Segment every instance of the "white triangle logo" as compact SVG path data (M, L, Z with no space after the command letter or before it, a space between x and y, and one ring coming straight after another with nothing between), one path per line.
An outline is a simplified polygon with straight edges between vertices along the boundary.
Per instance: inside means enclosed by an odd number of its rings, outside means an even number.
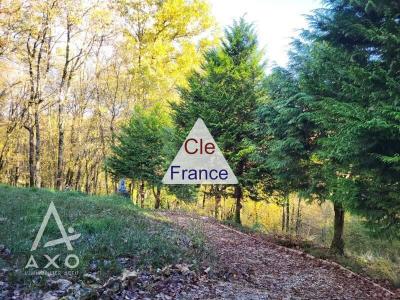
M162 180L163 184L236 184L239 182L210 133L203 120L199 118L194 125L167 171Z
M36 237L32 245L31 250L32 251L36 250L45 230L51 215L53 215L57 225L61 233L62 237L58 239L47 242L43 247L48 247L53 246L64 243L66 244L68 250L74 250L70 242L77 239L82 235L80 234L75 234L68 236L53 202L51 202L44 218L38 232ZM67 231L71 234L74 233L74 229L70 226Z

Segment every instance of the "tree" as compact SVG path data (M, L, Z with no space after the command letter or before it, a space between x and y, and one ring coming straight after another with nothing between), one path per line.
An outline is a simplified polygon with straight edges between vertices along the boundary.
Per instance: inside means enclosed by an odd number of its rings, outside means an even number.
M65 122L65 107L67 103L70 92L72 81L77 72L82 66L87 58L91 55L96 44L101 44L103 39L102 32L97 32L94 19L89 17L94 11L95 7L83 1L65 1L61 7L61 11L60 15L62 16L61 25L65 30L66 40L63 46L62 62L60 67L61 71L60 77L57 84L57 91L58 95L57 100L57 127L58 131L57 152L57 167L55 177L55 188L61 190L63 185L65 158L64 160Z
M267 78L265 85L269 98L268 102L261 106L258 112L258 142L259 164L264 167L263 174L272 175L272 180L264 181L264 188L271 194L279 193L283 197L282 210L282 228L289 232L289 193L299 193L301 196L305 194L309 188L310 165L310 156L314 147L312 138L313 132L313 124L304 116L308 109L305 101L305 95L300 93L299 85L293 74L288 70L281 68L275 68Z
M169 122L166 113L161 111L160 105L158 105L150 109L144 109L140 106L136 106L133 114L127 126L122 127L120 134L117 135L117 143L112 148L113 153L107 160L106 165L114 175L118 177L127 177L131 179L140 181L140 189L139 193L142 206L144 201L144 188L145 182L151 185L155 199L155 209L159 208L161 203L161 181L165 171L168 166L168 149L166 149L168 137L168 130Z
M213 35L203 34L214 28L214 21L210 14L210 7L204 0L187 1L181 0L166 1L150 0L142 1L118 0L116 5L124 25L123 30L124 42L122 46L126 57L126 63L133 77L133 96L136 101L144 105L149 105L155 102L168 103L162 99L178 100L175 85L184 85L188 74L192 71L193 66L200 63L202 52L213 44Z
M331 190L342 199L336 201L354 212L363 215L374 232L387 236L399 236L400 213L399 189L399 161L400 145L398 119L399 114L398 101L400 94L399 90L400 68L399 35L400 37L399 18L400 4L392 1L350 1L339 0L327 2L327 9L319 12L311 19L313 25L308 39L319 44L314 55L316 59L307 75L307 89L318 98L315 120L323 126L328 134L321 139L321 150L318 155L322 160L330 162L333 168L330 172L337 174L330 181Z
M310 47L306 47L305 53L297 65L300 84L304 93L308 95L308 102L309 110L307 114L308 119L315 129L315 132L313 137L316 143L311 158L316 167L311 175L312 179L312 184L311 191L315 193L323 200L332 200L334 208L334 232L332 242L330 247L332 252L340 255L344 255L344 241L343 237L345 212L346 206L344 205L345 201L351 197L351 190L349 185L343 185L343 180L348 176L351 165L342 164L340 158L341 153L333 153L326 147L329 140L336 136L341 136L341 131L337 126L340 122L335 114L327 113L326 108L332 105L336 101L345 101L343 88L349 80L349 76L348 68L352 65L350 57L347 53L334 48L324 42L315 41ZM342 107L344 114L349 113L348 108Z
M5 10L8 15L7 21L0 23L1 28L4 30L8 39L7 47L1 52L9 58L15 63L21 66L24 74L19 79L20 82L26 82L29 91L25 101L21 101L22 111L21 116L23 127L28 131L28 156L29 186L41 187L41 117L41 110L49 96L48 75L50 68L53 47L55 42L54 31L56 15L58 11L58 5L57 1L31 1L28 5L25 3L13 3ZM19 86L13 85L17 88L21 88L23 85Z
M174 119L178 131L182 136L188 132L198 116L204 120L239 181L239 184L234 186L234 196L236 200L235 211L235 219L237 223L241 222L240 216L244 192L249 192L254 185L254 178L249 176L254 166L251 157L255 150L254 136L255 132L255 114L259 103L265 101L265 91L262 86L264 75L262 59L262 54L257 48L257 38L252 25L247 23L243 18L225 30L225 36L220 47L207 52L200 71L193 73L188 80L188 87L180 88L181 102L172 106Z
M391 235L398 235L399 205L396 187L399 181L397 159L399 148L398 136L393 133L399 128L395 120L398 113L396 102L398 98L398 53L392 49L398 48L398 42L389 37L399 36L397 21L398 4L382 2L378 5L372 1L339 1L327 1L328 8L318 11L311 19L311 30L302 32L303 41L299 40L294 43L295 49L292 53L289 70L296 79L301 94L293 98L294 107L298 108L299 115L287 125L285 134L291 133L293 129L299 130L299 120L306 120L311 126L309 140L315 145L309 154L311 166L309 170L309 195L333 201L335 214L334 227L334 235L331 246L332 251L339 254L344 252L343 230L345 209L349 209L364 216L374 228ZM283 104L277 108L282 111L288 108Z
M158 102L166 104L167 100L178 100L175 84L185 84L186 75L199 64L203 50L213 43L213 22L208 5L203 0L185 1L100 1L19 0L0 2L0 105L3 109L0 113L0 179L12 184L75 189L91 193L108 193L112 191L111 184L116 185L102 166L102 161L109 155L114 133L130 117L132 106L146 102L149 107Z

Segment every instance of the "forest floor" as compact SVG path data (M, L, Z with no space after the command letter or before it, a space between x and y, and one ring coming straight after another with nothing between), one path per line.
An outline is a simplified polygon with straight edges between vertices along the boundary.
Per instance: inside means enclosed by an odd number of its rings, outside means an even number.
M133 205L129 199L113 196L90 196L75 192L58 192L42 189L17 188L0 185L0 299L86 300L91 299L159 299L163 300L182 299L384 299L400 299L400 294L393 289L389 290L334 263L316 258L303 252L278 245L266 236L242 232L227 226L211 218L174 211L158 211L141 209ZM52 201L55 205L63 223L82 235L74 244L73 252L79 256L80 262L75 274L37 275L27 274L27 261L31 254L38 258L39 268L46 270L43 254L64 256L69 253L64 245L49 248L43 247L44 241L40 242L38 249L32 252L31 247L45 213ZM61 236L57 226L51 219L43 237L47 240ZM63 268L63 261L60 257L56 262Z
M217 275L225 280L211 279L201 283L201 297L207 299L392 299L396 299L400 296L379 285L348 270L335 263L319 259L300 251L280 246L264 239L247 234L227 226L223 225L211 218L202 217L174 212L165 212L161 214L183 228L197 227L204 234L218 260ZM185 295L184 299L199 299L199 291Z

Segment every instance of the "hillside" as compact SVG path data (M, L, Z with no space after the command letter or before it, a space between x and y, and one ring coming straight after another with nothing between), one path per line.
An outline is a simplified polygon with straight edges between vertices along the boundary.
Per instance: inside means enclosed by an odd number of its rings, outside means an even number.
M56 279L63 278L78 284L75 296L88 292L84 287L86 282L88 290L97 288L100 283L104 284L110 277L119 275L123 272L141 270L150 274L158 268L184 268L188 265L194 270L198 269L207 253L201 239L195 231L180 230L148 212L138 208L125 198L119 197L94 197L75 192L54 192L46 190L15 188L1 185L0 190L0 298L2 299L25 293L35 292L32 297L40 299L41 293L35 293L40 289L55 289L55 295L62 295L68 291L56 290L65 285L61 283L57 283ZM52 215L36 251L30 251L33 242L48 208L52 200L65 228L73 227L74 231L82 235L75 241L71 241L74 250L68 251L65 244L44 248L44 241L60 238L61 234ZM79 265L74 269L67 268L64 264L65 256L72 253L79 257ZM53 265L46 267L48 260L42 256L46 254L52 258L60 254L56 261L58 268ZM37 262L38 268L25 268L31 253ZM54 273L33 275L29 273L40 270ZM145 293L152 295L157 291L149 290ZM60 271L62 276L53 272ZM71 259L70 264L75 264Z
M291 250L256 237L240 232L221 224L210 218L191 216L179 213L150 211L137 208L129 200L119 197L94 197L74 192L54 192L45 190L13 188L6 186L0 186L0 232L1 256L0 291L1 299L57 299L64 296L70 297L65 299L96 299L100 296L105 299L203 299L275 299L287 297L321 299L388 299L395 296L391 292L337 265L320 260L296 250ZM71 243L73 250L69 250L62 244L51 247L43 247L47 241L61 237L52 215L37 249L30 251L33 242L48 208L52 200L65 228L73 227L75 233L82 235ZM69 271L63 263L63 257L73 252L79 257L79 266ZM36 257L38 268L50 273L32 275L32 268L25 268L31 253ZM59 268L54 266L44 267L49 261L39 257L45 254L54 259Z

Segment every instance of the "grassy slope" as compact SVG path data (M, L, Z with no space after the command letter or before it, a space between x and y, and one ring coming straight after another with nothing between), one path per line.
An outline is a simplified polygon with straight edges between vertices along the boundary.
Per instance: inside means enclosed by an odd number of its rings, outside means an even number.
M88 196L75 192L56 192L45 190L22 188L16 188L0 185L0 244L4 245L11 250L11 259L0 256L0 268L8 268L21 271L14 274L14 280L19 282L29 280L22 272L31 253L30 249L49 205L53 201L66 230L72 225L76 233L82 234L78 240L72 242L74 249L72 253L77 254L80 259L79 272L80 277L92 262L96 262L100 271L98 275L102 277L121 272L122 266L118 263L118 258L128 258L133 263L132 267L160 267L168 264L181 262L190 263L197 263L206 253L200 238L193 233L183 232L178 230L162 220L154 218L150 213L135 206L127 199L115 196L106 197ZM61 253L60 266L68 252L65 244L49 248L42 247L47 240L57 239L61 236L53 217L51 217L38 248L34 253L36 259L41 254L55 255ZM43 258L41 262L42 267L48 261Z

